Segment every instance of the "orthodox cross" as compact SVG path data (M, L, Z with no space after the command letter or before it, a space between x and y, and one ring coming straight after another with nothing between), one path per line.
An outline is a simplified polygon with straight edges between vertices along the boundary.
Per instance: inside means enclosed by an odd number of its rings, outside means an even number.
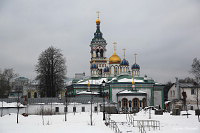
M135 53L134 55L135 57L135 64L136 62L136 56L139 55Z
M97 17L99 20L99 17L100 11L95 12L97 13Z
M118 43L114 42L113 45L114 43L114 52L116 52L116 44Z
M125 51L124 52L124 60L125 58L125 53L126 49L125 48L121 50Z

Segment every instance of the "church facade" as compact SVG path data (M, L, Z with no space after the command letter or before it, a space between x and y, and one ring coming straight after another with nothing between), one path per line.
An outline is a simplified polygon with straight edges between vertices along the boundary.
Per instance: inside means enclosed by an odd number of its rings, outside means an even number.
M92 40L89 46L90 46L91 50L90 51L91 55L90 64L90 76L80 79L74 79L71 85L67 86L67 95L73 97L77 97L81 95L89 95L87 94L94 95L100 97L105 97L110 103L114 103L119 111L132 111L135 109L143 108L146 106L154 106L158 105L159 106L164 107L164 90L163 92L164 85L157 83L153 79L146 76L140 76L140 66L136 62L136 54L135 57L135 63L130 66L128 61L125 56L125 49L124 52L124 56L122 60L116 50L116 43L114 43L114 52L112 56L107 59L106 54L107 48L106 50L107 43L103 36L103 35L100 29L100 25L101 21L100 22L99 16L96 21L96 31ZM101 83L105 81L105 86Z

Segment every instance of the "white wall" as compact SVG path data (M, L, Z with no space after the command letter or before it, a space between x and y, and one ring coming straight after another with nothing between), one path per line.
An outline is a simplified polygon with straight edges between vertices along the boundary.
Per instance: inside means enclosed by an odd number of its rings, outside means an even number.
M157 106L155 105L160 105L161 108L162 106L162 91L154 91L154 105Z
M37 104L33 105L28 105L28 107L26 108L21 108L19 113L22 114L22 113L35 114L39 114L39 113L43 107L45 111L46 110L51 110L51 106L50 104L46 105L41 104L39 105L40 104ZM85 112L90 112L91 110L91 106L90 102L89 104L74 104L72 103L68 105L68 112L71 113L73 112L73 107L76 107L76 112L82 112L82 107L85 107ZM55 108L58 107L59 107L59 112L55 114L64 114L64 109L65 105L61 104L53 104L52 107L52 112L55 112ZM4 116L6 114L13 113L17 113L17 108L4 108L3 111ZM94 108L97 107L98 112L100 112L100 104L95 103L93 104L92 105L92 111L95 112ZM1 108L0 110L1 112Z

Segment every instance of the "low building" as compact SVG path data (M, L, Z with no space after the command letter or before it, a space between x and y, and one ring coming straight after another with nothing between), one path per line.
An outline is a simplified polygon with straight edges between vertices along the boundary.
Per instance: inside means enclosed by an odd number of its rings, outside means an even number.
M196 85L193 84L195 83L180 83L177 77L176 81L169 90L168 93L168 99L171 103L171 107L172 109L174 108L178 108L185 109L184 104L184 94L186 97L186 101L187 109L192 109L190 110L197 109L197 97L198 97L200 101L200 87ZM200 102L199 105L200 107Z

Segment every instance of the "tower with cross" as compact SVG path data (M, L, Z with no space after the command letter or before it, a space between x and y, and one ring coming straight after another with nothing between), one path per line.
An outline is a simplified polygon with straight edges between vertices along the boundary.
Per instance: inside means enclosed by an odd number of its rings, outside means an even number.
M95 31L94 36L90 44L90 48L91 48L90 52L91 54L90 67L91 75L92 77L96 77L103 76L104 72L104 70L108 65L106 55L105 56L106 50L106 45L107 45L106 41L103 37L103 35L101 31L100 30L100 22L101 24L100 18L100 14L99 16L100 12L98 11L97 11L96 28L96 33Z
M124 55L124 57L120 64L120 74L128 74L129 72L129 64L128 59L127 61L125 56L126 52L126 49L123 49Z
M131 68L132 72L132 76L134 77L135 76L140 76L140 67L136 62L136 58L137 54L135 53L134 55L135 59L135 63L133 64Z

